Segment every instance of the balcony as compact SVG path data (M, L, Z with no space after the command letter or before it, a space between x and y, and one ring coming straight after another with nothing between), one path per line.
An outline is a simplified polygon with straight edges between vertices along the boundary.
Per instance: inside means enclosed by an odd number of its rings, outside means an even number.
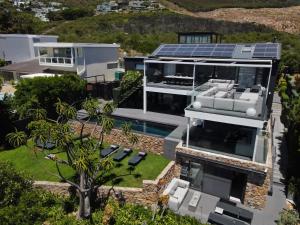
M265 111L264 102L265 104L266 88L260 85L254 85L248 88L243 88L238 85L240 84L235 84L234 80L230 80L210 79L209 81L199 87L193 94L194 98L194 102L186 108L186 116L188 116L190 112L196 112L211 113L215 114L239 117L260 120L264 120Z
M74 60L73 58L65 57L56 57L44 56L40 56L39 59L39 64L41 65L56 66L69 67L73 67L74 65Z

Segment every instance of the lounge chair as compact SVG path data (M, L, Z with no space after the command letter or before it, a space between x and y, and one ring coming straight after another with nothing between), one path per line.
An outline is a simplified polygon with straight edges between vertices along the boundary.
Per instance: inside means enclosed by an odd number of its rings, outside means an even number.
M41 142L39 138L37 141L36 139L36 143L35 143L37 147L47 149L53 149L55 147L55 143L49 140L48 140L44 143Z
M126 156L130 155L130 154L132 151L132 149L126 148L124 149L117 154L113 157L113 160L119 162L125 158Z
M141 160L142 160L146 157L147 153L145 152L139 152L138 155L133 156L130 160L129 158L128 165L130 165L135 166L139 164Z
M113 152L119 148L119 146L117 145L112 145L108 148L102 149L100 152L100 156L103 158L109 155Z

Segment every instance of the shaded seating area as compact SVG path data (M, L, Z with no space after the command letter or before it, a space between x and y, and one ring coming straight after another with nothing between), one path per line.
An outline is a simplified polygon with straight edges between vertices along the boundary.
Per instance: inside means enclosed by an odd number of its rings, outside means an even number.
M135 166L139 164L144 158L145 160L145 158L147 154L146 152L139 152L138 154L129 159L128 164L128 165Z
M132 149L128 148L124 148L124 149L118 152L113 158L113 160L118 162L122 161L125 157L129 156L132 152Z
M103 149L100 151L100 155L102 158L106 157L118 149L120 147L117 145L110 145L110 147L108 148Z

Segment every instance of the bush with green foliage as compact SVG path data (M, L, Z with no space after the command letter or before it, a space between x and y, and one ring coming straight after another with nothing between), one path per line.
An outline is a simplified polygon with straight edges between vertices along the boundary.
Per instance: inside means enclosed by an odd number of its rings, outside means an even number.
M55 104L59 99L69 104L72 104L86 97L85 90L86 82L76 75L66 75L51 77L39 77L31 79L23 79L17 84L16 89L14 101L16 109L21 118L27 117L28 115L29 109L34 109L41 108L45 109L48 115L53 118L57 115L55 111Z
M300 221L299 214L296 210L289 209L291 210L284 210L280 213L280 217L277 223L277 225L298 225Z
M86 8L81 7L78 7L74 8L68 8L61 11L55 11L57 12L50 11L47 16L50 21L65 20L74 20L83 17L93 16L94 12L94 11L90 9L85 7Z

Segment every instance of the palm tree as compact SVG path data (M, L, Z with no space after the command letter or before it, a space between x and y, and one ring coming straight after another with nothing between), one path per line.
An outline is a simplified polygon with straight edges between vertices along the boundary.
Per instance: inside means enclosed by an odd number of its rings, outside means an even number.
M25 132L21 131L19 131L16 129L15 128L15 132L7 134L6 137L6 138L10 145L14 146L12 147L17 147L22 145L25 144L26 144L27 140L27 136Z

